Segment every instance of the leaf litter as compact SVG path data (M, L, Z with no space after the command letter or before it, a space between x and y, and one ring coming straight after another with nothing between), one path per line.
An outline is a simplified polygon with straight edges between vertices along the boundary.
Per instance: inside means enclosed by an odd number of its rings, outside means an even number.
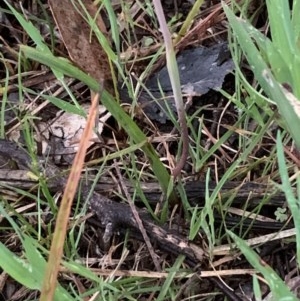
M99 46L98 42L81 14L83 13L79 4L75 10L72 1L59 1L50 0L51 7L65 45L68 51L70 59L78 66L101 82L103 79L107 84L106 88L112 92L111 79L111 68L106 54ZM210 90L219 90L223 83L225 76L233 70L233 64L231 58L229 57L226 43L211 43L212 46L195 46L190 49L181 49L177 57L177 61L180 69L181 85L182 91L188 96L192 96L211 99L211 95L216 95ZM145 85L152 95L159 99L167 97L167 100L159 100L159 105L156 105L146 91L142 91L138 100L141 106L148 118L156 122L159 130L164 129L164 124L168 122L168 117L165 113L164 107L167 101L167 103L175 113L175 109L172 103L172 98L169 80L164 66L162 69L152 74ZM85 118L79 120L67 113L58 121L51 130L54 134L60 138L67 138L63 147L73 145L74 140L67 140L72 137L85 126L84 122ZM97 13L97 7L93 5L91 1L82 1L93 18ZM98 25L102 32L107 38L109 43L109 36L99 14L98 17ZM226 163L216 155L215 159L221 165ZM64 122L67 122L70 117L70 128L65 127ZM185 43L185 45L197 44L190 40ZM261 148L266 150L264 154L268 151L266 146L262 143ZM216 131L211 131L211 136L218 136ZM207 115L206 120L210 119L209 111L206 111ZM145 263L141 262L141 268L146 268ZM214 111L213 117L220 115ZM128 96L124 101L131 102ZM61 127L67 132L62 134ZM138 18L139 16L137 8L135 12ZM154 36L152 45L156 45ZM228 151L225 156L231 157ZM122 26L126 29L126 21ZM201 23L196 22L194 28ZM219 121L215 118L212 123ZM227 125L227 122L223 119L223 123ZM80 126L76 129L75 124ZM210 22L209 26L214 26ZM160 95L162 90L164 95ZM100 134L103 129L99 129ZM131 49L135 47L130 45Z

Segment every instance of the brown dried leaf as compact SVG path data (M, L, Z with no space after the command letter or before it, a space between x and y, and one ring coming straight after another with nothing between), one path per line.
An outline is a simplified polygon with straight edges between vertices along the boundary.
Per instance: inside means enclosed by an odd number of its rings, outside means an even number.
M49 4L55 21L60 31L64 44L68 51L70 59L81 69L86 72L100 82L104 82L105 89L110 89L112 80L112 76L110 66L107 55L101 46L94 34L91 37L91 29L83 17L84 13L78 1L64 0L49 0ZM89 14L93 17L97 15L97 8L91 0L81 0ZM96 23L103 34L107 36L105 25L99 13L97 16Z

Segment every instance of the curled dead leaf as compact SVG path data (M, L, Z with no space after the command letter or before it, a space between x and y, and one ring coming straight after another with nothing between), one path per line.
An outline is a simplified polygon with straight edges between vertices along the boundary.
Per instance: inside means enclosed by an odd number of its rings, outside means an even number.
M94 34L92 32L90 27L85 19L85 13L81 5L82 3L90 16L96 20L96 24L104 35L108 37L106 29L103 21L96 6L89 0L81 0L81 4L77 1L73 1L49 0L49 4L55 21L61 34L64 44L68 51L70 59L81 69L93 77L101 83L104 83L105 89L111 90L112 74L109 62L107 55Z

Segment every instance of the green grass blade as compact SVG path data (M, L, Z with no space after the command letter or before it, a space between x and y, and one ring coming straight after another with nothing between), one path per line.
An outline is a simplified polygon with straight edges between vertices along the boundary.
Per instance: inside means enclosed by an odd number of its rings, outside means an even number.
M287 65L292 69L292 62L293 56L297 51L295 47L295 43L294 32L292 26L290 15L290 10L288 1L284 0L266 0L268 12L271 31L272 41L275 47L281 50L283 58L285 59Z
M255 298L255 300L259 301L263 300L262 297L261 289L259 283L258 279L256 275L253 275L253 290Z
M158 301L162 301L166 300L167 293L173 281L176 274L180 268L181 265L185 258L183 255L180 255L173 266L170 270L168 275L164 283L161 288L160 292L156 300Z
M119 55L121 50L120 49L120 36L119 27L113 6L111 1L107 0L103 0L103 5L105 6L108 16L110 23L110 27L111 27L110 31L112 36L112 40L114 41L115 48L116 46L117 54Z
M280 186L283 192L285 193L286 199L292 214L295 226L296 232L297 255L298 266L300 266L300 226L299 203L300 200L296 199L292 188L290 183L289 178L287 167L285 161L284 151L280 133L278 130L277 137L277 155L279 168L280 178L281 176L282 185Z
M266 63L271 66L272 71L277 80L281 83L285 82L286 83L293 83L293 76L292 71L286 63L283 57L280 49L274 45L271 40L264 35L259 31L254 28L250 23L246 22L241 24L250 37L254 39L257 44L262 57Z
M205 0L197 0L193 5L193 6L183 24L175 40L174 44L178 43L182 37L184 37L188 29L194 21L194 20L196 16L199 12L200 8L204 1Z
M39 282L39 290L41 289L42 281L43 279L46 266L46 262L38 250L36 246L38 244L30 237L25 235L23 245L24 243L25 253L27 258L31 266L33 275L34 275L34 279ZM59 285L57 285L55 293L54 298L55 301L66 301L71 300L69 301L75 300L64 288Z
M23 259L18 257L7 248L0 242L0 267L8 274L19 283L25 286L30 289L40 289L40 281L34 277L29 276L34 274L31 265Z
M10 9L21 25L25 30L30 37L34 42L36 45L37 49L41 52L51 55L51 51L50 50L44 42L43 38L40 33L34 26L30 21L28 21L10 5L7 0L5 0L5 2ZM53 70L53 72L60 81L63 77L62 73L59 72L55 70Z
M42 95L42 97L46 99L54 105L61 110L62 110L69 113L79 115L79 116L86 117L86 113L82 107L79 107L61 99L53 96L46 95Z
M39 252L36 247L37 243L30 237L25 235L22 235L20 230L17 225L14 221L6 212L4 208L0 204L0 209L1 215L5 217L12 226L19 237L21 243L25 249L25 253L26 259L19 257L8 249L5 245L0 242L0 267L8 274L19 283L30 289L35 290L40 290L41 288L44 273L46 261ZM55 296L55 301L72 301L74 300L70 294L63 288L59 284L56 289Z
M12 12L17 19L21 25L23 27L30 37L34 42L39 50L41 51L45 51L51 53L50 51L44 42L44 41L39 31L34 26L31 22L26 20L18 11L14 9L14 7L10 5L10 3L6 0L4 0L6 4Z
M237 247L240 249L246 258L253 267L263 275L269 286L273 295L273 300L281 300L298 301L295 295L292 294L287 286L269 265L261 260L259 256L246 244L246 242L241 239L233 233L231 231L227 231L228 233L235 242Z
M299 20L300 4L300 0L293 0L292 17L292 23L295 35L295 43L297 46L299 50L300 48L300 24Z

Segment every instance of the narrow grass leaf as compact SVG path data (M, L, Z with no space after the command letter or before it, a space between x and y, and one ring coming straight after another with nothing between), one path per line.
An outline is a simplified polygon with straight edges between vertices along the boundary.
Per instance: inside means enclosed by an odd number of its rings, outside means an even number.
M28 237L25 236L24 239L26 250L26 254L29 262L26 260L17 256L13 253L0 242L0 267L8 274L19 283L30 289L35 290L41 290L42 275L45 265L45 260L43 260L39 252L36 251ZM58 286L55 295L55 301L70 301L75 300L60 286ZM33 257L38 256L37 259ZM39 264L43 261L42 265Z
M167 293L173 281L176 274L179 270L181 265L185 258L185 256L181 255L177 258L177 259L173 266L170 270L168 275L164 283L161 288L161 290L156 300L158 301L162 301L166 300Z
M42 96L58 108L66 112L78 115L84 117L86 117L86 113L82 108L72 104L69 102L63 100L56 97L46 95L42 95Z
M36 246L34 246L34 241L31 237L27 236L24 236L23 246L24 246L26 257L27 258L35 273L35 277L36 277L41 280L43 277L45 270L45 266L46 262L44 258L41 255Z
M289 207L292 213L293 219L295 224L296 234L297 256L298 266L300 266L300 226L299 203L300 200L296 199L292 188L289 179L288 170L285 161L283 146L281 139L280 133L278 130L276 143L277 149L277 155L279 168L280 178L281 176L282 185L280 186L282 190L285 194Z
M299 300L292 294L287 286L270 266L266 262L262 261L260 257L246 244L246 242L241 239L232 232L230 231L226 231L234 241L236 245L242 252L251 265L258 271L263 275L269 286L273 295L273 300L297 301Z
M91 271L91 270L75 262L64 262L62 263L67 269L67 270L73 273L75 273L85 278L86 279L88 279L97 283L101 283L103 280L92 272Z
M259 282L256 275L253 275L253 290L255 298L256 301L261 301L262 299L262 295Z
M205 0L199 0L195 1L192 8L189 12L187 17L184 22L175 40L174 44L178 43L182 37L184 37L187 31L193 23L196 16L199 12L200 8L204 1Z
M200 228L202 228L206 235L209 242L209 248L211 251L215 243L214 217L213 214L213 203L215 202L215 198L212 198L209 194L209 186L210 174L210 170L208 170L206 177L206 181L205 204L201 211L196 207L193 211L192 216L189 236L189 240L193 240L199 232ZM198 211L200 211L200 213L198 217L197 214L198 216ZM208 223L207 221L207 216L209 221Z
M50 50L44 42L44 40L42 36L38 30L34 26L30 21L28 21L10 5L7 0L4 0L7 5L10 9L19 22L36 45L39 52L46 53L51 55L51 51ZM63 78L63 74L54 69L53 68L53 72L57 78L61 81Z
M284 0L266 0L268 12L271 31L272 41L275 47L281 50L282 55L287 65L292 69L292 62L293 56L296 52L294 35L290 17L290 10L288 1Z
M3 89L2 99L1 103L0 118L0 138L2 138L2 140L5 136L5 126L6 122L5 121L5 116L7 107L7 96L9 80L9 72L7 64L2 53L0 53L0 57L3 64L5 68L5 76L4 87L1 86L1 90Z
M300 4L300 0L293 0L292 15L292 23L295 34L295 43L297 46L299 50L300 47L300 24L299 20Z
M12 12L19 22L24 29L29 35L30 37L34 42L40 51L46 51L50 52L50 51L47 47L40 33L31 22L26 20L18 11L14 9L14 7L10 5L9 1L5 0L4 0L6 4Z
M246 22L242 22L241 25L251 38L253 38L257 44L261 55L266 64L270 66L276 78L280 82L292 83L293 81L292 71L293 71L287 63L283 56L281 49L276 46L269 38L264 35L258 30L253 27L250 23Z
M0 241L0 254L1 252L0 261L0 268L8 274L19 283L25 286L30 289L40 289L41 281L35 278L34 275L33 270L31 265L23 259L18 257L7 248Z
M116 48L117 52L117 54L120 54L120 37L119 26L117 22L117 19L119 18L116 17L114 9L112 5L112 2L108 0L103 0L103 5L105 6L108 16L110 23L110 30L114 44Z
M39 290L41 289L42 281L44 274L46 266L46 262L45 260L40 253L37 248L38 243L28 236L24 236L24 241L23 243L25 251L26 256L32 268L33 273L35 278L39 281ZM57 301L66 301L70 300L70 301L74 300L72 296L62 287L59 285L57 285L54 296L54 300Z

